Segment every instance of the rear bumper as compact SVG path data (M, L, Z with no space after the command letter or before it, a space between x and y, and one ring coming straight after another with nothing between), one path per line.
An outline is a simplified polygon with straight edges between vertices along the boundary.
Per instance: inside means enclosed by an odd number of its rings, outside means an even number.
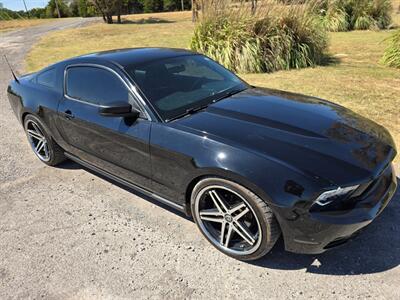
M382 212L394 195L397 187L397 181L392 164L381 175L376 185L360 199L359 198L352 209L343 211L317 212L310 212L300 215L294 220L280 220L281 227L283 232L286 250L291 252L309 254L318 254L332 248L340 245L346 242L354 236L363 228L369 224Z

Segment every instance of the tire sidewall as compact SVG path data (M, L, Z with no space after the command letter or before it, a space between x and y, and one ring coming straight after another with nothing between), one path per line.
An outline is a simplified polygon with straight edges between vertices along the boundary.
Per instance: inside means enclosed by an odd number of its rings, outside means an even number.
M257 197L256 195L246 188L234 182L220 178L205 178L195 185L191 197L191 206L192 216L197 226L204 237L216 248L220 251L229 256L241 260L255 260L265 255L272 247L270 246L271 242L271 232L269 223L265 215L260 208L257 202L254 201L253 197ZM250 205L252 209L259 221L262 238L262 240L257 250L251 254L241 255L236 255L226 251L214 244L214 243L203 231L197 218L196 209L196 199L199 193L205 188L212 185L218 185L233 190L245 199L248 205Z

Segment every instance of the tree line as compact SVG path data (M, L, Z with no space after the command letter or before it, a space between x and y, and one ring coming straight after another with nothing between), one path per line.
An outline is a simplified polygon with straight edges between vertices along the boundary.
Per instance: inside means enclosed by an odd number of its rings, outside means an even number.
M146 13L170 11L189 10L192 8L192 0L50 0L45 8L34 8L27 11L13 11L3 8L0 9L0 20L27 18L46 18L69 17L85 17L102 16L105 22L109 23L113 23L112 16L117 16L117 22L121 22L121 15L127 14Z

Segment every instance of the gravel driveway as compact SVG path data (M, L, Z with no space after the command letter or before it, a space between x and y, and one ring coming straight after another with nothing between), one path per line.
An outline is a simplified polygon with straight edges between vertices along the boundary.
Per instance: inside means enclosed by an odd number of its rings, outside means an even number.
M234 260L219 253L202 238L193 222L180 215L90 172L71 162L66 163L58 168L47 167L36 159L29 147L21 127L13 115L5 93L7 84L11 76L2 58L0 66L0 299L21 298L242 298L363 298L370 297L377 298L400 299L400 192L381 216L353 241L340 248L318 256L297 255L284 252L282 240L278 242L272 253L263 259L253 263L245 263ZM75 19L62 21L0 35L0 50L8 54L11 62L21 70L23 59L32 44L42 35L50 31L66 27L80 26L88 21Z

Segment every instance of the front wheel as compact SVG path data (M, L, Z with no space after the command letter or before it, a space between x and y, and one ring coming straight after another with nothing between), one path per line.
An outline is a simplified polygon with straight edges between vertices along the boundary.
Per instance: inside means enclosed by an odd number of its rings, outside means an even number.
M249 190L238 184L221 178L206 178L198 183L194 188L191 198L191 207L193 216L196 223L202 233L206 238L210 242L220 251L230 256L240 260L255 260L267 254L272 248L279 237L281 232L278 224L272 212L266 203L256 195Z

